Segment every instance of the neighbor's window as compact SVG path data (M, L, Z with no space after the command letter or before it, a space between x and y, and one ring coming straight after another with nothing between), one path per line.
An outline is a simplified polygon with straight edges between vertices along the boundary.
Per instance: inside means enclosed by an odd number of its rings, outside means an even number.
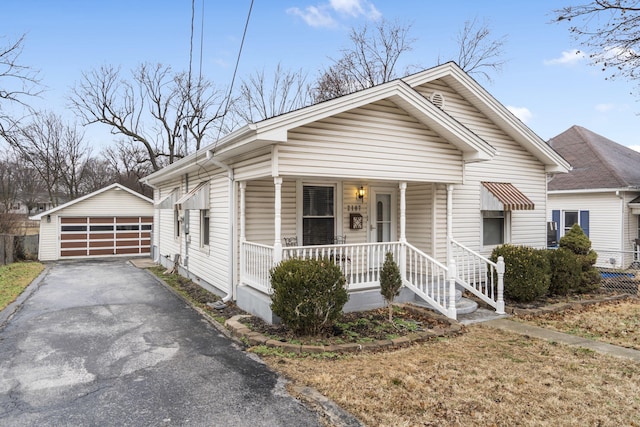
M578 225L579 223L579 215L578 211L564 211L564 234L571 230L572 226L577 223Z
M210 214L208 209L204 210L201 210L201 223L200 221L201 227L201 246L209 245L210 225Z
M484 246L493 246L503 244L505 243L505 224L506 226L505 216L506 216L504 211L482 211L483 243Z
M335 225L334 200L334 186L303 186L303 245L316 245L331 244L333 240Z

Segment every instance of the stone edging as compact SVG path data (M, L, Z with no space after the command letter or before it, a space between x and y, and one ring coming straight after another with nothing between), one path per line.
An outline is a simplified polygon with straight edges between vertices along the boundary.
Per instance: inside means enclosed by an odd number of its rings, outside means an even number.
M568 309L581 310L583 307L596 304L636 298L636 296L629 294L619 294L614 296L592 299L578 300L553 304L536 308L529 308L507 307L505 311L509 314L525 316L526 315L536 316L551 313L556 313Z
M288 353L303 354L303 353L316 354L327 352L336 353L353 353L365 351L374 351L386 349L396 349L406 347L412 343L423 342L436 337L448 337L458 335L463 329L462 325L436 313L429 312L429 315L449 324L447 328L437 327L431 330L413 332L401 337L388 340L378 340L373 342L326 345L312 345L296 344L272 339L250 329L239 321L251 315L236 315L226 321L225 325L231 332L233 336L246 342L251 346L263 345L274 348L278 348ZM423 311L417 307L401 304L396 304L403 308L415 311Z

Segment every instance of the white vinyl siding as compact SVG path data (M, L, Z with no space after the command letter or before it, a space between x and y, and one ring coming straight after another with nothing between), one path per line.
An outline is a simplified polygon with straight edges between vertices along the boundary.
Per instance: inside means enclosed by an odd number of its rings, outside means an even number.
M454 185L453 214L453 238L475 250L479 250L485 255L490 254L491 248L482 248L480 231L482 216L480 210L480 191L481 181L509 182L535 203L535 209L530 211L511 211L510 243L543 248L546 244L546 177L544 165L520 145L507 135L482 113L466 101L449 86L439 80L417 88L426 98L435 91L442 93L446 100L444 110L496 149L497 155L490 161L471 163L466 164L463 185Z
M434 185L427 183L421 183L419 184L411 183L407 185L406 196L406 231L407 241L429 255L433 253L432 238L432 227L434 215L433 208L433 193Z
M621 246L622 234L622 223L623 201L612 192L607 193L554 194L548 197L549 209L548 217L551 221L551 211L560 210L562 216L565 211L589 211L589 237L593 248L603 250L622 250ZM629 245L625 250L631 250L631 234L627 234L626 239Z
M461 182L462 172L462 158L459 150L389 101L381 102L357 109L289 131L289 140L278 147L278 170L280 175L302 175L316 177L339 177L365 179L381 179L432 182Z

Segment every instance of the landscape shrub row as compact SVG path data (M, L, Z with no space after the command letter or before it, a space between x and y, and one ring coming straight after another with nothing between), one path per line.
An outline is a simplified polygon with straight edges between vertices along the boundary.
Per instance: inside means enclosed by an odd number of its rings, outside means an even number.
M504 278L504 291L505 299L517 302L531 302L542 297L549 296L587 293L597 289L600 281L600 274L594 266L597 259L597 254L591 247L591 243L579 225L575 224L570 231L561 238L557 249L537 249L523 246L503 245L497 248L492 252L491 259L495 262L499 256L503 256L507 267Z

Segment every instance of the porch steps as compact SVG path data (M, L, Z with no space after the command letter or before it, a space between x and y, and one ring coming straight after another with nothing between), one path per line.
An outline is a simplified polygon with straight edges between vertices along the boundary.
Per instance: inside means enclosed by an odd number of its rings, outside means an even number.
M460 289L456 289L455 295L456 305L456 311L458 315L469 314L475 312L478 308L478 303L470 299L462 297L462 292ZM414 295L414 304L423 307L428 308L432 308L430 304L422 299L418 295ZM443 291L446 295L448 292L448 287Z

